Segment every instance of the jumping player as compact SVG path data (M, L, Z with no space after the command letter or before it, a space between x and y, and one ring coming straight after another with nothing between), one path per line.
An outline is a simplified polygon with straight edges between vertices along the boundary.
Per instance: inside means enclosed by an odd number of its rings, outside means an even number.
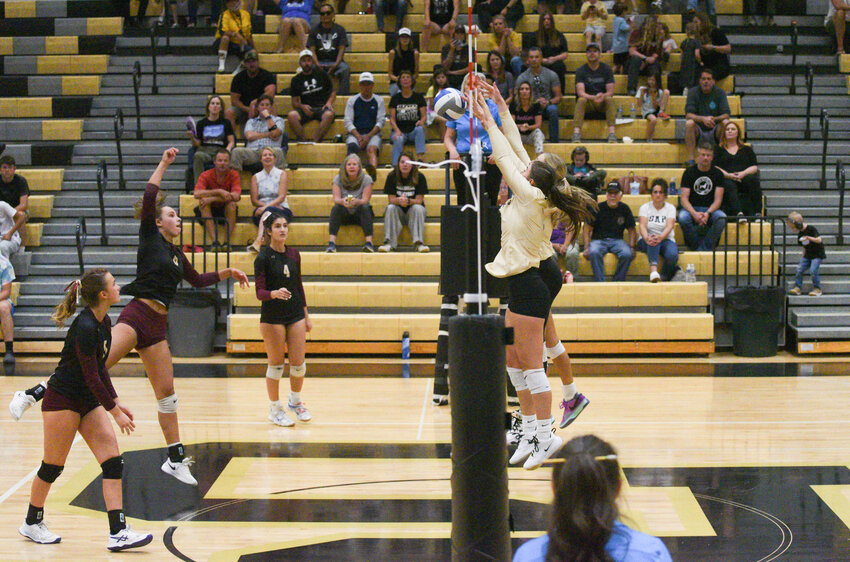
M286 246L289 224L284 215L271 210L262 220L269 245L263 246L254 262L256 296L261 302L260 329L268 358L266 382L270 405L269 421L278 425L288 427L296 424L286 414L279 400L279 388L285 362L285 349L289 352L290 371L289 375L290 391L287 407L294 413L299 421L309 422L312 418L300 395L306 372L305 355L306 335L312 328L301 278L301 260L299 250Z
M113 276L105 269L93 269L68 286L63 301L58 305L52 318L60 325L76 311L78 301L86 307L74 320L66 336L59 364L49 381L42 407L44 426L44 458L33 482L27 517L19 530L20 534L37 543L50 544L61 542L61 537L51 532L43 521L44 505L52 484L62 472L75 435L79 431L103 469L103 493L107 511L110 531L107 547L111 552L144 546L152 541L152 535L131 530L125 521L122 505L122 483L123 459L119 452L116 436L107 413L111 414L121 431L129 435L135 428L132 411L120 403L109 376L106 365L111 343L111 322L108 312L111 305L119 301L119 288Z
M161 161L149 180L140 204L135 205L140 223L136 279L121 291L134 297L121 313L112 331L112 345L105 367L110 368L135 348L138 352L158 402L158 419L168 447L168 457L161 467L164 472L187 484L198 485L188 468L193 461L185 455L179 434L177 411L178 400L174 388L172 357L166 340L167 326L167 310L179 284L184 279L194 287L205 287L231 277L237 279L243 287L247 287L248 279L244 272L234 268L200 274L191 265L180 248L172 242L180 235L182 222L175 208L163 205L165 197L159 189L163 175L178 153L177 148L170 148L163 153ZM28 390L16 392L10 405L10 412L18 420L23 412L43 396L44 386L38 385Z

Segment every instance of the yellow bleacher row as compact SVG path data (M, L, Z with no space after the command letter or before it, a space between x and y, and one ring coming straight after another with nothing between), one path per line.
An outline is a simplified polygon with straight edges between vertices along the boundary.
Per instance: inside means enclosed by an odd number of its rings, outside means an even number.
M64 169L60 168L30 168L24 169L18 168L17 173L26 179L30 187L30 191L60 191L64 175Z
M44 50L46 55L76 55L79 51L79 40L78 36L47 36L43 38L44 42ZM13 37L0 37L0 55L6 56L9 55L15 55ZM27 52L20 54L30 54Z
M843 54L839 56L839 71L842 73L850 73L850 54ZM848 84L850 87L850 77L848 77Z
M706 282L651 284L640 282L604 282L600 283L576 283L563 285L553 305L556 308L626 308L649 307L706 307L709 301ZM333 282L304 282L304 289L308 305L312 308L355 308L360 309L383 308L426 308L439 309L441 302L437 282L375 282L365 283ZM234 305L238 308L256 308L261 305L256 296L254 284L252 282L246 290L236 285L234 291ZM491 299L490 305L497 308L499 299Z

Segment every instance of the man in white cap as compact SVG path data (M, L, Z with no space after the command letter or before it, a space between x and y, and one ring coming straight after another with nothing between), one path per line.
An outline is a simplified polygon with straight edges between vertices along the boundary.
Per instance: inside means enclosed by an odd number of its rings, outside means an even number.
M314 63L314 54L308 49L303 49L299 55L299 61L301 72L292 77L290 88L291 101L293 109L287 116L288 121L295 133L297 141L304 142L304 125L312 120L321 121L313 137L313 142L320 142L331 126L335 116L333 107L336 96L336 92L328 75Z
M307 41L307 47L313 50L316 56L315 63L331 76L336 77L339 81L337 90L340 95L349 95L350 67L343 60L344 54L348 44L346 30L334 21L335 15L333 6L329 3L324 3L319 7L320 22L310 31Z
M381 146L381 129L384 123L386 112L385 105L382 97L373 95L374 78L371 72L362 72L359 77L359 85L360 93L347 101L344 114L344 124L348 133L346 141L348 155L366 150L368 163L365 168L372 178L376 178L378 159Z

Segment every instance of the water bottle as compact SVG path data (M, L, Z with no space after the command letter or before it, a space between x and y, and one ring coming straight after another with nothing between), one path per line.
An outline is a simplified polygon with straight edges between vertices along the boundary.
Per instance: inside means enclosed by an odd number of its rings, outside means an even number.
M636 120L636 102L632 101L630 109L630 115L632 120Z
M640 182L636 181L632 181L631 183L630 181L630 194L633 195L639 195L640 191Z
M617 105L616 121L618 121L622 119L623 112L622 105L620 104Z
M409 332L406 330L403 334L402 343L402 367L403 371L402 374L403 378L410 378L410 365L409 361L410 357L410 339Z
M676 187L676 183L675 178L671 178L669 183L668 194L669 195L677 195L678 191Z
M696 278L695 265L691 263L687 265L685 277L686 282L691 283L696 283Z

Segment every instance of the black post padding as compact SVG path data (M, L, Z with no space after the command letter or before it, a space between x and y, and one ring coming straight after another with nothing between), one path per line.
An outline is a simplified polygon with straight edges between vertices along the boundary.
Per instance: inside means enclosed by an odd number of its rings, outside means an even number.
M449 343L448 330L449 320L457 314L458 296L444 296L442 299L435 362L434 386L433 395L448 396L449 392L448 379Z
M467 291L466 283L468 267L474 269L477 265L477 260L467 261L466 235L464 227L464 215L458 206L441 206L441 266L439 290L440 295L461 295ZM488 218L481 223L486 226L488 232L485 238L487 245L483 253L482 265L493 261L500 248L501 225L498 207L484 206ZM485 272L484 281L486 292L490 298L507 295L507 284L505 279L495 278Z
M451 540L453 561L490 560L511 560L507 467L507 452L504 435L505 389L505 352L506 332L503 319L498 314L484 315L459 315L449 320L449 375L452 393L452 523Z

